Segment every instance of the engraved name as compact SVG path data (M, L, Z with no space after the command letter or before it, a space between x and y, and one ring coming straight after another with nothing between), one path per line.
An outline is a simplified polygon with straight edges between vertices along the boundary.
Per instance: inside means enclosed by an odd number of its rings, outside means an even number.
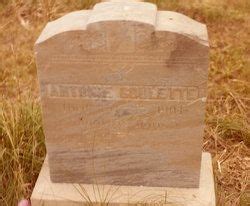
M81 85L59 84L47 84L41 86L41 92L44 97L55 98L71 98L94 99L98 99L117 100L121 99L128 100L156 100L179 101L193 101L198 99L204 96L204 90L201 88L193 86L131 86L109 85Z

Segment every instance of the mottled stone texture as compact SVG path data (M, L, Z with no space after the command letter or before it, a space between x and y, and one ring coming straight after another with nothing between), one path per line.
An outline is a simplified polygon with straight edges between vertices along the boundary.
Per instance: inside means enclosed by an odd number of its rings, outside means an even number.
M50 179L48 162L46 158L35 186L31 198L32 206L81 206L85 205L98 206L102 205L123 206L137 206L141 205L148 206L216 206L215 201L215 195L213 171L211 155L208 153L203 153L202 156L200 178L200 184L199 188L186 188L164 187L153 187L131 186L98 185L88 184L83 184L79 185L68 183L53 183ZM85 196L82 196L83 192L78 191L84 191Z
M201 146L203 133L208 62L208 46L206 26L178 13L167 11L158 11L155 5L149 3L126 1L122 1L97 3L93 9L73 12L47 25L35 45L42 104L43 118L50 169L51 178L54 182L93 183L114 185L147 186L153 186L198 187L201 157Z

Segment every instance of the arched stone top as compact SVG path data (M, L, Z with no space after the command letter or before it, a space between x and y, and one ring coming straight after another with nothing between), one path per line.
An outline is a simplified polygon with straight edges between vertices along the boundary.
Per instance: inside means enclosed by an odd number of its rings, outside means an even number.
M95 5L91 13L87 23L88 25L104 21L134 21L139 23L146 24L150 25L154 27L156 23L157 9L156 5L152 4L153 3L137 2L133 2L129 1L127 2L123 1L125 2L106 2L100 3Z
M182 35L192 39L199 43L203 45L208 46L207 30L205 25L194 20L182 14L176 12L168 11L157 11L156 5L149 3L142 2L124 1L114 1L110 2L105 2L99 3L94 6L93 10L84 10L72 12L54 21L48 23L42 32L40 36L36 42L38 44L42 43L56 35L66 32L73 31L83 31L98 27L103 24L113 22L115 28L115 24L121 22L131 22L131 24L142 24L148 30L152 32L159 32L163 31L170 32Z

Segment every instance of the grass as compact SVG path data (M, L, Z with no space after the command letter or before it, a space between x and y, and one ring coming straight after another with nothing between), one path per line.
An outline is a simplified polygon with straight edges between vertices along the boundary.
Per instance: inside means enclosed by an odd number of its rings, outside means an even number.
M181 0L154 0L158 5L160 9L178 11L206 24L208 28L210 41L210 62L208 92L208 100L206 116L206 127L204 141L204 150L211 152L213 156L214 169L216 185L217 200L218 206L246 206L250 204L250 189L247 183L249 179L248 169L249 161L250 129L249 125L250 97L250 64L249 60L250 54L250 0L222 0L218 1L212 0L191 0L187 1ZM45 154L44 137L42 129L40 108L35 63L33 53L33 45L40 32L47 22L61 16L70 11L82 9L91 8L96 1L91 0L0 0L0 7L0 131L0 205L13 206L22 198L29 198L44 158Z
M0 116L1 151L0 154L1 159L0 163L1 179L1 198L2 196L1 205L16 205L17 199L22 198L28 198L34 185L34 181L30 181L35 179L40 170L45 153L44 138L41 122L41 114L39 105L34 100L26 99L27 100L13 101L6 101L1 103Z

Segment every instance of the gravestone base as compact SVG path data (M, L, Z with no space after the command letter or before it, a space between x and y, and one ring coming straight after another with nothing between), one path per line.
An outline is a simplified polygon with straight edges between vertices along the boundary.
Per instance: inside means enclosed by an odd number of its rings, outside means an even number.
M199 188L184 188L162 187L125 186L103 185L80 184L58 183L52 183L50 179L48 162L46 158L36 184L31 198L32 206L71 206L94 205L109 205L113 206L124 205L137 205L141 204L154 205L177 206L215 206L215 196L213 172L211 156L209 153L203 153L202 158L200 178L200 184Z

